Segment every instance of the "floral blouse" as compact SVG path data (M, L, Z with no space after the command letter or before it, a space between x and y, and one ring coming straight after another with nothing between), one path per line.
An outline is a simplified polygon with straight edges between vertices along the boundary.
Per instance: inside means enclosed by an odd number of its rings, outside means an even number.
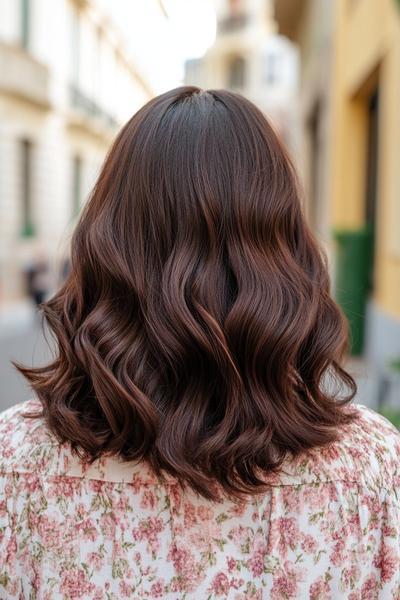
M212 504L189 490L184 492L170 475L162 485L143 463L124 463L116 458L104 458L89 466L73 455L67 443L60 445L41 419L23 419L21 412L41 405L37 399L30 399L0 413L0 599L36 600L79 599L102 600L140 599L199 600L224 599L237 600L334 599L347 600L400 599L400 434L386 419L362 405L357 405L360 419L343 429L342 440L324 448L309 451L300 458L286 463L280 476L266 476L270 484L265 494L234 502L223 498Z

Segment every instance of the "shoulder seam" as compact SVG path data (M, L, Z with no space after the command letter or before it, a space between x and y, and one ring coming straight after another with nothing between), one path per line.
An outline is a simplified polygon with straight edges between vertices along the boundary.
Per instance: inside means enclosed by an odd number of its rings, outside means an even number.
M377 482L375 485L362 482L358 479L339 477L330 479L321 479L313 481L274 484L269 482L268 486L271 488L294 487L325 485L335 483L354 483L358 488L367 489L371 491L383 491L390 492L395 490L394 481L392 486L383 485ZM91 477L60 473L58 474L43 474L37 471L9 470L4 470L0 469L0 476L11 475L23 475L21 476L35 475L39 477L43 480L62 479L77 479L83 481L101 481L112 484L117 484L132 485L134 481L125 480L117 481L113 481L98 477ZM167 481L164 483L156 482L150 482L154 485L160 485L176 484L176 481ZM149 485L149 482L144 482L143 485Z

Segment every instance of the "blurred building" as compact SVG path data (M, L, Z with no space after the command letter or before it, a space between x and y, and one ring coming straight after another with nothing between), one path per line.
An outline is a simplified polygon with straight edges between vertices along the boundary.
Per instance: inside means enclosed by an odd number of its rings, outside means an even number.
M299 112L300 134L297 163L301 172L307 200L306 209L309 222L321 241L326 242L330 236L329 196L330 182L330 149L329 142L331 135L330 128L331 124L332 80L333 57L332 50L332 22L335 3L330 0L304 1L279 1L275 2L275 14L280 32L298 45L300 54L300 89L298 107Z
M275 0L275 16L280 32L299 45L301 58L301 108L303 161L302 168L309 198L309 212L315 228L325 237L335 238L336 280L340 282L337 291L342 298L344 288L353 289L353 297L348 296L348 317L356 323L363 303L357 301L357 295L364 294L367 300L366 321L356 325L365 329L365 337L361 330L362 349L374 364L381 365L390 358L400 357L400 59L400 1L394 0ZM362 283L366 272L369 284Z
M273 19L273 3L267 0L215 0L217 19L217 32L215 42L202 58L186 61L185 82L205 88L226 88L241 93L257 104L271 120L280 136L294 154L296 145L296 111L295 101L297 89L297 50L287 39L276 34L276 28Z
M88 0L0 0L0 299L3 307L9 303L15 303L25 295L24 268L37 256L50 259L51 272L55 273L64 256L72 226L94 180L108 148L119 126L154 94L127 51L118 30L103 9L104 2Z

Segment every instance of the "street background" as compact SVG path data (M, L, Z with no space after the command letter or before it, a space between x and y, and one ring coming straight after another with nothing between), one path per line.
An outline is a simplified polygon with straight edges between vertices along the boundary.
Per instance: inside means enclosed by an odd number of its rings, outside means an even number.
M112 0L0 0L0 411L33 395L9 360L37 366L51 358L51 335L45 341L37 306L57 289L68 271L68 245L76 220L89 194L111 142L124 122L154 95L185 83L207 88L227 88L238 91L256 103L268 117L293 158L302 180L306 216L328 255L334 295L350 321L351 349L347 364L360 385L357 401L379 409L400 425L400 0Z

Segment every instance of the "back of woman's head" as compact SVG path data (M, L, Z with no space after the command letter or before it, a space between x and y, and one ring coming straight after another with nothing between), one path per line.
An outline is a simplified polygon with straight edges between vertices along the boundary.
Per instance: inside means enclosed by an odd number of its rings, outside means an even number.
M82 458L93 460L104 454L146 460L162 479L163 470L208 498L215 498L211 482L218 482L231 497L264 490L260 473L278 469L287 454L295 456L306 449L335 440L339 426L352 419L347 404L355 393L355 382L341 366L347 342L347 329L340 311L330 296L326 261L303 217L296 178L290 160L265 117L250 101L231 91L180 87L152 99L124 125L109 153L93 191L72 236L71 269L65 284L41 309L57 341L58 353L51 365L34 369L17 365L41 400L46 421L60 442L69 441ZM340 383L340 393L333 391L332 382Z

